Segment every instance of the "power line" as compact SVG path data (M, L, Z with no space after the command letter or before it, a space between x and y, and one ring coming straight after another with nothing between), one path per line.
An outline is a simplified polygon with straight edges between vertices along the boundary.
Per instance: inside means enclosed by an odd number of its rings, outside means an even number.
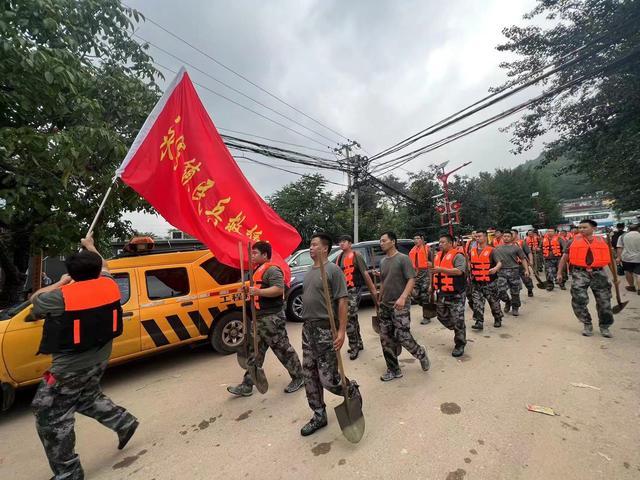
M275 139L265 137L258 135L240 131L233 130L225 128L217 127L217 130L232 133L248 136L286 145L302 148L322 153L327 153L327 151L320 149L303 145Z
M527 101L513 107L485 120L457 132L451 135L384 163L376 166L373 170L383 168L385 172L379 172L379 174L383 174L401 166L421 155L441 147L515 113L543 100L549 97L555 96L570 87L583 82L596 75L603 72L614 68L630 59L640 52L640 48L636 47L631 52L616 60L593 70L562 85L548 91Z
M608 37L612 32L606 32L590 42L565 54L555 61L511 82L485 97L438 122L405 139L371 157L369 161L374 161L385 156L396 152L423 138L462 120L530 86L537 83L546 78L602 50L609 45L604 44L588 54L580 55L570 60L557 65L559 61L570 57ZM515 85L524 81L554 65L557 67L503 94L500 94ZM614 32L635 20L631 18L617 27ZM492 98L492 100L483 105L479 105ZM473 110L467 111L477 106Z
M300 176L305 176L310 174L292 171L284 168L254 159L253 158L240 155L234 155L235 160L242 159L274 169L275 169ZM328 183L343 187L347 187L347 185L332 181L328 179L324 178L324 181Z
M148 40L136 33L133 34L133 35L158 50L197 71L209 78L238 94L252 101L266 109L299 126L306 129L324 139L330 142L335 142L335 140L330 138L315 130L310 128L294 119L272 108L260 101L248 95L225 82L217 78L193 64L181 58L152 42Z
M342 138L348 140L349 139L337 131L328 126L305 113L269 91L249 79L231 68L181 37L147 16L143 15L145 19L166 33L193 49L226 70L240 78L271 97L312 121ZM121 3L124 7L132 10L136 10L122 2Z
M234 104L271 122L292 132L318 144L325 147L332 148L307 135L277 121L232 99L200 83L193 81L194 84L199 86L205 90ZM179 73L176 70L161 64L155 61L152 62L157 66L175 74Z

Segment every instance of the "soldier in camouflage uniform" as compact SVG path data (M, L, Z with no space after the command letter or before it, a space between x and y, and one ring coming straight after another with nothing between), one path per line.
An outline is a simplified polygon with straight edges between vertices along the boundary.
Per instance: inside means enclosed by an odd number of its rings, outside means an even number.
M367 270L367 267L362 254L352 249L352 238L348 235L340 236L339 245L342 251L335 259L335 263L342 269L347 283L348 293L348 314L347 335L349 343L349 352L351 360L355 360L358 356L359 352L364 349L358 318L358 312L361 296L361 291L364 285L366 284L377 307L377 291L374 283Z
M489 246L486 231L479 231L476 233L477 245L471 248L469 255L473 304L472 302L473 318L475 323L471 328L477 330L483 330L485 300L488 302L494 319L494 327L500 328L503 316L499 298L498 282L496 274L502 266L500 262L496 260L493 251L493 247Z
M568 241L561 259L557 276L558 283L562 280L562 272L568 262L571 267L572 282L571 287L572 306L574 313L583 326L582 336L593 336L592 319L588 309L589 296L588 292L589 286L595 298L600 330L603 337L612 338L609 328L614 321L611 305L611 284L605 270L607 266L611 268L611 249L604 239L593 236L597 224L594 220L586 219L579 224L580 234Z
M380 242L381 248L385 254L380 263L381 280L379 321L380 327L380 340L387 368L386 372L380 377L383 382L403 377L398 360L398 348L401 344L409 353L419 360L424 371L429 370L430 364L425 347L418 344L411 333L410 328L410 296L414 286L415 271L408 256L398 252L396 247L397 237L393 232L386 232L381 237Z
M285 393L292 393L300 389L304 384L301 365L298 355L289 340L286 328L286 318L284 312L284 275L280 267L270 262L272 253L272 249L269 243L260 241L253 244L251 253L253 262L257 267L253 275L255 286L250 288L248 292L255 306L258 338L258 352L254 356L253 341L248 333L249 356L246 365L262 367L267 350L271 348L278 359L287 370L291 378L289 385L284 389ZM251 396L253 391L253 380L246 370L242 383L236 386L230 386L226 389L234 395L243 396Z
M78 456L75 452L75 412L95 419L106 427L116 432L119 441L117 449L123 449L132 437L139 424L136 418L122 407L116 405L101 391L100 382L107 366L112 349L112 339L102 343L98 332L102 322L107 322L105 326L110 332L113 324L113 304L119 305L119 294L118 287L110 276L107 265L96 250L91 236L81 240L84 250L69 257L66 261L68 275L64 275L57 283L43 288L34 293L31 299L34 317L45 317L45 324L39 353L52 353L52 363L39 385L32 403L38 434L44 447L55 480L84 480L84 473ZM55 330L70 321L81 323L77 338L65 340L72 329ZM78 295L85 307L79 309L74 306ZM107 296L114 296L115 300L110 303L102 303ZM69 344L80 344L80 350L69 348ZM91 318L90 322L84 324L84 318ZM96 302L90 309L86 304ZM89 332L88 324L96 331ZM121 325L121 315L117 323Z
M454 348L451 356L458 357L463 355L466 344L466 328L464 316L465 308L466 273L467 269L465 256L455 247L453 239L449 234L441 235L439 242L440 250L434 259L433 276L433 287L437 293L437 319L448 329L454 331Z
M337 351L341 349L344 343L348 319L347 310L347 287L344 275L339 267L333 263L327 261L327 256L332 243L331 239L327 234L319 233L312 237L310 245L310 255L314 262L313 266L305 275L303 286L303 308L302 317L304 321L302 335L303 360L302 365L308 403L313 412L313 417L302 428L300 432L302 436L307 436L326 426L328 421L324 399L324 388L336 395L343 396L348 393L349 397L360 396L358 385L355 381L346 380L350 392L344 392L338 367ZM332 334L329 318L329 312L325 301L320 262L324 263L329 288L335 320L338 322L336 336Z
M523 251L518 244L514 242L514 232L508 230L503 233L504 244L495 248L494 253L496 260L501 263L501 268L498 274L498 285L500 300L505 302L505 312L511 311L513 316L518 316L521 303L520 299L521 281L521 265L524 269L523 276L528 277L528 261Z
M558 236L555 227L549 227L542 240L542 249L546 274L547 286L547 291L552 291L554 288L554 281L556 281L558 266L563 251L565 247L563 240ZM563 279L558 282L561 289L565 290L564 281L564 277L559 277Z
M415 283L412 294L413 299L422 306L422 317L421 324L425 325L430 323L431 319L428 314L426 306L430 303L430 297L429 293L431 281L431 273L429 269L431 259L429 246L424 242L424 233L418 232L413 236L414 246L409 253L409 257L416 273L415 278Z

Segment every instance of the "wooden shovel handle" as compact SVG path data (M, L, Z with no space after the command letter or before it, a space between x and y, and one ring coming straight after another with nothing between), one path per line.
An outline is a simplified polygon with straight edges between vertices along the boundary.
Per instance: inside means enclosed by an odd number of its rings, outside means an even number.
M254 352L254 359L257 354L258 348L257 328L256 315L256 310L254 301L253 296L249 295L251 313L252 323L253 338ZM253 275L253 263L251 255L251 245L249 242L247 246L248 256L249 278L249 283L251 289L254 286Z
M320 260L320 270L323 288L323 293L328 314L333 340L335 341L337 334L337 329L334 315L332 302L330 296L327 275L324 263L325 259L324 255ZM338 367L345 395L347 395L346 391L347 387L346 378L342 360L341 353L338 349L336 352L338 363Z

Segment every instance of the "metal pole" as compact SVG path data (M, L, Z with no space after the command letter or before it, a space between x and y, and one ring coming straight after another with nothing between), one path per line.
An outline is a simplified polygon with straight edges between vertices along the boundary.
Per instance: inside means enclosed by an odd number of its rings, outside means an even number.
M358 219L359 215L358 194L358 188L357 183L354 189L354 228L353 226L354 234L354 243L359 243L359 230Z
M116 181L117 177L114 177L111 184L108 189L91 224L87 234L87 237L91 235L94 229L98 219L100 215L103 210L107 200L109 196Z

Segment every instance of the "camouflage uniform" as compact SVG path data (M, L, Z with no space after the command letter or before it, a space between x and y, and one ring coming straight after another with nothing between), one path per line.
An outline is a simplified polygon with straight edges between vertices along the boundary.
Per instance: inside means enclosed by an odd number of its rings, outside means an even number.
M362 350L364 348L358 318L358 310L361 298L361 291L360 287L353 287L348 289L348 321L346 329L350 351L356 349Z
M326 321L305 321L302 334L303 368L306 394L310 408L317 414L321 414L325 411L324 394L323 389L325 388L335 395L344 396L338 365L337 355L334 349L332 332Z
M431 281L431 275L429 269L418 269L416 272L415 283L414 288L412 293L413 299L423 307L423 308L430 303L429 292Z
M388 369L394 372L400 371L396 347L400 344L412 355L419 360L426 358L426 349L417 343L410 331L410 308L407 304L402 310L396 310L394 307L381 303L379 309L380 339L384 356Z
M498 282L497 280L500 300L510 305L517 310L521 306L520 295L521 284L519 268L502 268L498 273ZM510 297L508 292L512 293Z
M36 420L37 431L43 445L55 479L78 480L85 478L78 456L75 452L74 414L77 412L95 419L103 425L117 433L129 429L137 419L123 408L114 404L101 390L100 381L107 366L107 361L85 369L55 374L55 378L48 382L44 380L40 383L32 404Z
M293 381L294 380L302 377L302 367L298 356L295 350L290 343L285 325L286 319L284 312L262 315L257 319L258 343L258 354L254 357L253 351L253 341L249 337L249 357L246 363L251 366L255 365L261 368L263 365L266 353L269 347L271 348L278 359L287 370ZM242 383L249 386L253 386L253 382L247 370Z
M465 302L466 296L464 292L458 294L442 295L438 293L437 300L437 316L439 321L449 330L454 330L454 343L456 347L464 347L466 344L466 328L464 316Z
M592 325L592 320L588 308L589 297L588 296L588 289L590 286L596 301L596 306L600 327L608 327L613 324L614 320L611 305L611 284L605 271L601 270L588 271L580 268L572 267L572 274L571 292L572 300L572 308L578 320L586 325Z
M555 283L556 279L558 265L560 258L558 257L544 257L544 263L546 274L546 279L549 284L552 285Z
M525 286L528 292L533 292L534 288L533 281L530 275L525 275L525 269L523 265L519 265L519 275L522 282Z
M495 281L485 283L473 282L472 291L473 305L472 303L473 317L474 321L482 324L484 321L485 299L489 304L490 308L495 321L502 321L503 315L500 304L498 284L498 280L493 280Z

